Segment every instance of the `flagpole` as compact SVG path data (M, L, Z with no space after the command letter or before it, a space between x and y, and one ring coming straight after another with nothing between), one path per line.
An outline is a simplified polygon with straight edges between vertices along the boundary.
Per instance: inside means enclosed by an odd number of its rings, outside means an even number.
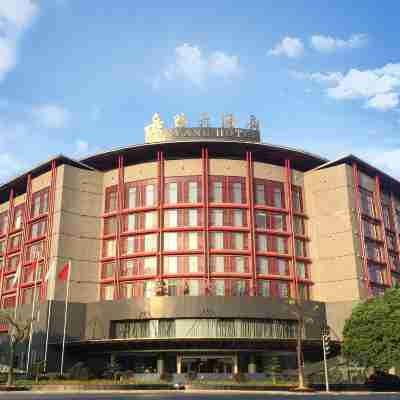
M30 364L30 359L32 343L33 335L33 326L36 307L36 303L37 283L38 279L39 263L39 255L37 252L35 263L35 281L33 294L32 305L32 309L30 325L30 329L28 347L27 359L26 368L26 372L28 375Z
M55 286L55 276L51 276L52 280L52 285L50 294L49 299L47 314L47 322L46 339L45 343L44 362L44 369L47 374L47 362L48 350L49 336L50 324L51 316L53 301ZM49 270L48 274L50 273L54 275L55 275L55 264L51 264Z
M68 309L69 293L70 287L71 267L71 261L69 261L68 264L68 278L66 290L65 310L64 321L64 327L63 334L62 347L61 362L60 375L63 376L64 368L64 361L65 345L66 333L67 325Z

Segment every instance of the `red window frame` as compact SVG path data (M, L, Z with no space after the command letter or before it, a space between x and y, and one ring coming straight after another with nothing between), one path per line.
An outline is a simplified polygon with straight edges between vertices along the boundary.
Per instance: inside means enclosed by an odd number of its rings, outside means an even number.
M0 237L6 234L7 233L8 221L8 212L6 211L1 213L0 214Z
M30 215L31 219L39 217L48 213L49 207L49 188L46 188L31 194L31 206ZM35 202L36 198L39 198L39 209L37 215L35 212Z

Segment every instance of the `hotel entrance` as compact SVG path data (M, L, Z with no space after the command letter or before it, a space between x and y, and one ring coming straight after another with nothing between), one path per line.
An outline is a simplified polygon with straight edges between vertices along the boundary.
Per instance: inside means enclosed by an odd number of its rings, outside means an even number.
M193 356L182 356L181 363L181 373L198 373L215 374L213 373L222 374L230 374L234 372L234 356L198 356L200 357Z

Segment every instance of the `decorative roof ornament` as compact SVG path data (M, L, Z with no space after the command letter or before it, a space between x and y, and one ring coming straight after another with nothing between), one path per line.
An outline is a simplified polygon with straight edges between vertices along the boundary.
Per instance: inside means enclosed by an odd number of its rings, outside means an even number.
M156 112L153 116L152 119L152 123L146 126L145 129L145 138L146 142L148 142L157 141L157 139L162 137L162 131L164 126L164 122L161 119L160 115Z
M186 127L187 121L186 116L182 113L175 116L174 119L175 128L182 128Z
M200 119L200 127L203 128L207 128L209 127L210 119L208 113L202 113Z
M250 115L249 121L248 124L248 129L257 130L258 132L259 128L259 122L254 115Z
M232 114L227 114L229 115L222 114L221 117L222 128L234 128L235 126L236 121L234 115Z

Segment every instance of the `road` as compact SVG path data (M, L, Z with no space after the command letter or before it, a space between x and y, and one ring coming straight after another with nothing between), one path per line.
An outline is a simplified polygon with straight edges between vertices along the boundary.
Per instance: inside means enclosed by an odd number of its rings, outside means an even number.
M232 400L256 400L260 399L295 400L299 399L304 400L339 400L343 399L360 400L400 400L400 394L334 394L330 395L324 394L314 394L310 395L296 394L291 395L283 394L273 394L257 392L237 393L239 392L215 392L211 391L203 392L188 392L166 391L153 392L149 391L138 391L140 392L118 393L55 393L49 394L33 392L15 393L0 393L0 400L62 400L128 400L132 399L139 400Z

